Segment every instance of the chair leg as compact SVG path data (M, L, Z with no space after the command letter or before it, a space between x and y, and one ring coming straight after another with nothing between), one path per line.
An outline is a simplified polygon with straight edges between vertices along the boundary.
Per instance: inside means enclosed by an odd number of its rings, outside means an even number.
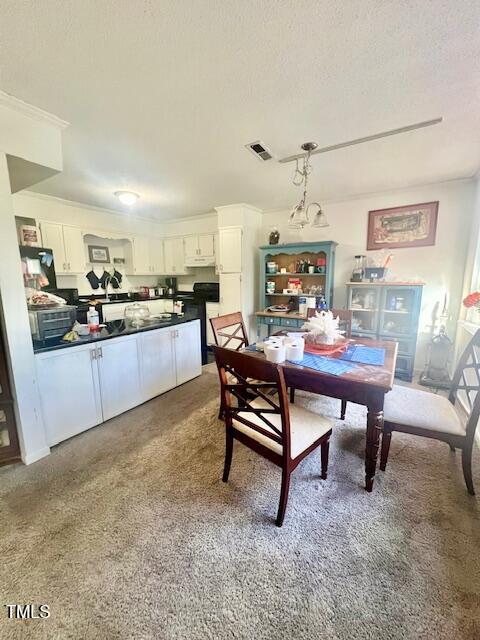
M452 444L449 444L450 451L454 453L455 453L456 449L455 448Z
M321 479L327 479L328 464L329 458L329 439L327 439L321 443Z
M347 401L342 399L341 402L341 412L340 419L343 420L345 419L346 409L347 405Z
M224 420L225 414L225 412L224 407L222 402L221 402L219 410L218 419L220 420Z
M293 404L294 404L295 398L295 389L294 387L290 387L290 403Z
M380 466L381 471L385 471L386 466L388 459L392 433L390 430L386 430L384 429L382 437L381 453Z
M286 508L288 499L290 479L290 471L284 468L282 470L282 480L280 497L278 510L276 522L276 526L281 527L283 523Z
M472 456L473 442L471 445L466 447L462 449L462 465L464 477L468 492L472 495L476 495L475 494L472 475Z
M233 436L231 430L227 428L226 431L226 444L225 457L223 477L222 476L223 483L228 481L231 464L233 451Z

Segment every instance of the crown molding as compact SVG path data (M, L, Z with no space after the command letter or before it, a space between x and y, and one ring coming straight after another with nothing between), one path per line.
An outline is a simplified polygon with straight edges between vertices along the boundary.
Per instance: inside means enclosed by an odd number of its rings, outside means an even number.
M61 130L65 129L70 123L50 113L32 105L1 90L0 91L0 106L5 106L25 115L40 122L52 125Z

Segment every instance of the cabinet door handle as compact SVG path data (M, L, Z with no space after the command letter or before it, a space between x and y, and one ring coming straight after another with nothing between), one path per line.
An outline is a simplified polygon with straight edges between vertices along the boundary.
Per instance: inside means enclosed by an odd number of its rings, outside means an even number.
M103 354L102 347L100 347L97 349L98 355L99 358L103 358Z
M92 361L97 359L96 348L92 350L91 351L91 359Z
M63 270L66 271L67 270L66 267L66 263L63 263Z

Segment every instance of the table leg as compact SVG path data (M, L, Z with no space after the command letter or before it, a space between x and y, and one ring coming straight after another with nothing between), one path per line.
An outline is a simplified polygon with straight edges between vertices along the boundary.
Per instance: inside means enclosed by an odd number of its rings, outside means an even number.
M376 471L377 458L380 436L382 432L384 420L383 409L383 405L381 411L378 407L368 407L367 420L366 448L365 463L365 487L368 492L372 492L374 478Z

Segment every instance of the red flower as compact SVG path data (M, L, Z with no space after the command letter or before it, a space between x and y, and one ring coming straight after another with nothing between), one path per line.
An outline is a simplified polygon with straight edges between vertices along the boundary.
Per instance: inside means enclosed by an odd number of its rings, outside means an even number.
M476 291L478 292L473 292L468 295L463 301L463 305L468 308L480 306L480 292Z

